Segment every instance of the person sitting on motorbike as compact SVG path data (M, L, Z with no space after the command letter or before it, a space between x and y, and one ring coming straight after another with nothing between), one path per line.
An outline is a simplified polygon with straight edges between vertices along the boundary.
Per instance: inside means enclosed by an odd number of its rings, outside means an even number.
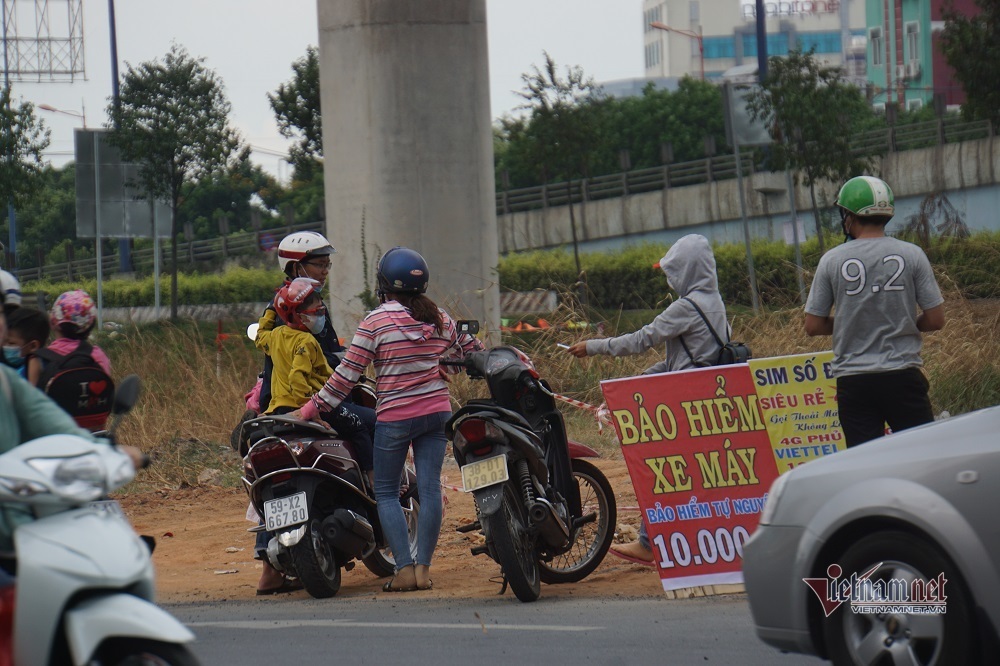
M320 283L310 278L296 278L280 289L274 300L275 309L286 325L269 330L259 330L256 339L256 346L272 360L271 400L264 412L270 414L286 414L302 407L324 384L333 372L313 332L322 330L326 323L326 309L319 294ZM324 414L324 420L342 436L354 444L359 464L371 483L372 457L372 440L367 425L356 415L341 405L337 409Z
M7 315L7 340L3 346L5 360L8 365L18 369L19 375L34 386L38 386L42 374L43 366L42 360L36 353L47 344L50 333L50 324L47 314L32 307L19 307Z
M72 418L44 393L36 389L19 376L16 370L5 365L0 365L0 425L0 454L30 440L49 435L67 434L95 440L94 436L88 431L79 427ZM12 552L12 534L15 526L32 519L31 514L22 505L0 505L0 553ZM143 466L144 454L137 447L121 446L121 450L129 456L137 470ZM0 344L7 341L6 319L3 313L4 295L0 290Z
M321 414L336 409L349 394L370 363L375 367L378 419L375 436L375 494L381 527L395 559L396 575L382 587L386 591L408 591L431 588L429 565L440 534L442 503L440 478L447 442L444 427L452 413L448 385L442 373L441 359L461 359L467 351L484 348L481 342L471 336L459 336L454 320L425 295L430 271L422 256L410 248L394 247L380 258L377 271L377 292L382 304L361 322L346 355L322 389L305 404L298 416L317 421ZM416 563L412 558L406 521L399 500L401 477L411 442L421 505L418 518Z
M279 266L286 276L283 287L296 278L309 278L317 281L322 289L326 284L332 264L332 255L337 252L330 242L321 234L311 231L291 233L279 242L278 255ZM310 333L316 338L331 369L336 367L345 349L341 343L329 317L326 317L322 329ZM266 409L271 399L273 360L265 355L259 401L261 409ZM353 403L348 399L344 407L367 425L372 437L376 419L374 410ZM273 299L260 318L258 332L271 330L285 323L276 311Z
M275 312L285 324L272 328L263 327L267 314L262 317L255 342L271 362L270 401L261 408L267 414L285 414L298 409L314 394L321 389L333 371L315 334L326 327L326 309L320 296L321 283L311 278L295 278L279 289L272 304ZM372 488L372 433L369 424L355 412L360 406L342 404L326 415L324 420L343 437L352 443L366 482ZM262 595L296 590L300 584L288 580L268 562L264 554L271 536L268 532L257 532L256 552L263 563L263 570L257 593Z

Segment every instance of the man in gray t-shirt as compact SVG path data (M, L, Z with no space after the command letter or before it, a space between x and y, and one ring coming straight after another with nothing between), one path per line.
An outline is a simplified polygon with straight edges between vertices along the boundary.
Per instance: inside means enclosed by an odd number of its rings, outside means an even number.
M894 196L885 181L871 177L858 177L850 179L841 189L837 201L847 242L827 252L820 260L807 301L805 328L808 335L833 335L833 373L837 381L837 395L840 419L848 448L881 436L886 422L895 432L934 420L928 395L929 384L921 368L922 333L941 329L945 322L943 300L927 257L918 246L885 235L885 226L894 214Z

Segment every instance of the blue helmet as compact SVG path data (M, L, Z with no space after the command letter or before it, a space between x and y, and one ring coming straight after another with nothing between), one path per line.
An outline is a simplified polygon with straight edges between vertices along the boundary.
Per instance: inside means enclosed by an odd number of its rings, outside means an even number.
M426 261L419 253L411 249L403 247L394 247L383 254L379 261L377 272L377 290L380 295L391 293L400 293L421 294L426 292L429 278L429 271Z

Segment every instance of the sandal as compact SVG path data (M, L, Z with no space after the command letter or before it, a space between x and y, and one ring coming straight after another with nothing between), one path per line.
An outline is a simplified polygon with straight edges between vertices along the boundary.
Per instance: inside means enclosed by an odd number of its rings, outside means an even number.
M418 588L416 582L415 572L412 565L408 565L408 567L403 567L404 570L408 568L410 569L410 575L413 579L413 583L406 586L398 586L394 585L399 577L403 570L397 571L396 575L389 581L383 585L382 590L388 592L405 592L416 591Z
M419 589L416 585L405 587L394 587L393 584L397 577L393 577L390 581L386 582L381 589L386 592L408 592L415 591Z

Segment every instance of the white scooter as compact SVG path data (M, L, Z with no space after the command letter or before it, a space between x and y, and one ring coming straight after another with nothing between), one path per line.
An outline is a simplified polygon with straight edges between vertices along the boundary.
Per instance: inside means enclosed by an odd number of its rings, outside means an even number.
M0 508L24 509L27 521L15 528L16 576L12 642L0 640L0 652L13 648L13 664L20 666L151 664L185 666L198 664L186 645L195 636L176 619L154 604L154 578L150 546L135 533L116 502L105 500L108 493L132 481L135 471L129 456L112 446L69 435L54 435L32 440L0 456ZM133 406L139 394L138 377L131 376L122 381L116 392L112 433L121 415Z

